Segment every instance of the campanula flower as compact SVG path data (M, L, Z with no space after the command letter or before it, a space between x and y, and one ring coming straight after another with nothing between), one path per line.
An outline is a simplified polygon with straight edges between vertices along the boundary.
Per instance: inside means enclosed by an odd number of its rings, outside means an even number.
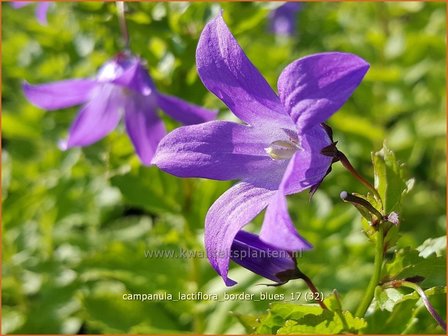
M280 6L271 12L269 16L269 27L271 32L277 35L282 36L293 36L296 32L296 28L297 14L302 8L302 3L298 2L287 2Z
M322 124L342 106L362 80L369 67L364 60L353 54L333 52L310 55L295 61L285 68L278 79L278 96L247 57L230 32L221 14L206 25L199 39L196 56L198 73L205 86L228 106L233 113L245 123L213 121L197 125L181 127L168 134L160 143L153 161L160 169L179 177L199 177L218 180L241 180L237 184L224 193L211 207L207 213L205 227L205 245L210 262L228 286L234 281L228 279L229 251L238 232L265 208L267 208L260 235L262 241L277 248L293 251L309 249L311 245L298 234L288 214L285 196L300 192L321 182L332 162L332 157L321 154L321 150L333 144Z
M31 85L24 82L23 88L25 95L30 102L39 107L48 110L55 110L83 104L75 120L70 129L68 138L63 144L64 149L75 147L87 146L101 139L113 130L123 116L127 132L139 157L144 164L149 164L160 140L166 133L164 125L157 113L158 107L175 119L185 124L192 124L213 120L216 113L195 105L190 104L178 98L160 93L156 89L141 59L127 54L120 54L102 66L95 78L85 79L73 79L38 85Z
M35 15L39 23L43 25L47 25L47 13L48 9L51 4L51 2L39 1L36 5ZM18 1L14 2L11 2L11 6L16 9L18 9L26 6L30 4L36 3L37 2L29 1L23 1L19 2Z
M271 246L261 241L257 235L241 230L236 235L231 247L231 260L232 260L245 268L278 284L284 284L290 280L299 278L301 274L296 265L296 261L295 256L291 252Z

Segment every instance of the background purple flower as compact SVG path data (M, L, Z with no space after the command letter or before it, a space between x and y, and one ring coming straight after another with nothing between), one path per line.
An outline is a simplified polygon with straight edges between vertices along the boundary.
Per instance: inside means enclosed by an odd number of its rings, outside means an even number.
M246 124L222 121L214 121L202 124L178 128L169 134L161 141L153 161L162 170L181 177L200 177L219 180L242 180L227 191L212 205L206 217L205 232L205 243L210 262L228 286L235 283L228 278L229 257L217 258L220 254L228 256L236 234L267 206L267 210L260 234L260 240L277 248L293 251L310 248L310 244L298 234L288 214L285 196L302 191L320 182L330 166L332 159L319 153L332 142L321 124L340 108L359 84L370 66L364 60L352 54L334 52L311 55L293 62L284 69L278 81L278 97L244 53L234 38L220 15L207 24L202 33L198 44L196 56L198 73L205 86L228 106L228 108Z
M40 24L45 25L47 25L47 13L48 9L52 2L38 1L39 2L27 1L23 1L19 2L17 1L15 2L11 2L11 6L16 9L18 9L26 6L30 4L36 4L36 6L35 15Z
M301 2L287 2L280 6L271 12L269 16L269 27L270 31L277 35L286 36L292 36L296 33L297 17L297 13L302 9L303 5Z
M144 164L149 165L160 140L166 133L164 125L156 113L159 107L173 118L185 124L200 123L214 119L216 113L198 106L190 104L178 98L162 94L157 91L145 67L140 59L129 55L120 54L115 58L109 61L100 69L96 77L91 79L74 79L38 85L31 85L24 82L23 88L25 95L30 102L39 107L48 110L56 110L82 104L83 105L70 129L68 139L61 145L65 148L88 146L104 137L116 127L123 115L127 132L139 157Z

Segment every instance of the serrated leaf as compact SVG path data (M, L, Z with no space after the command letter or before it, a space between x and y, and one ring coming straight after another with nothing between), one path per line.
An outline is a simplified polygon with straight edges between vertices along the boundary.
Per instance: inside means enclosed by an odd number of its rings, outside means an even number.
M275 333L280 334L336 334L344 331L351 332L355 332L365 328L366 324L363 319L353 317L349 311L343 312L335 296L332 295L326 298L325 303L329 305L330 310L325 310L316 305L299 305L288 303L279 303L272 305L268 315L261 319L260 325L257 329L257 334Z
M296 321L286 321L285 325L278 330L277 334L337 334L343 331L343 324L340 318L335 315L336 314L326 311L319 316L312 315L308 315L304 318L298 322Z
M345 320L351 332L359 331L367 327L367 323L363 318L355 317L348 311L344 311L343 314L345 318Z
M386 310L390 312L392 312L393 308L394 308L395 304L401 301L404 295L398 289L392 288L383 289L380 285L375 288L375 295L374 297L376 301L375 301L377 305L380 310Z
M300 305L289 303L274 303L268 311L268 314L261 318L260 324L256 332L258 334L275 334L279 328L283 326L286 320L292 319L299 320L307 314L320 315L324 309L316 305Z

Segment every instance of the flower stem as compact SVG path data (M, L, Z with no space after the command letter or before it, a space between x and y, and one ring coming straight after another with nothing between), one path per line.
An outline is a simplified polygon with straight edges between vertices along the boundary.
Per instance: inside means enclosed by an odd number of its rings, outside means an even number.
M338 150L337 155L337 157L345 168L356 178L370 190L371 190L378 200L382 200L378 192L372 184L359 174L353 166L345 155L345 154Z
M364 317L373 299L376 286L379 284L383 262L384 254L384 231L382 223L379 223L378 228L376 240L375 258L374 265L374 272L365 293L363 298L357 310L355 315L358 317Z
M300 271L301 274L300 277L306 284L309 288L313 294L314 298L318 298L318 303L322 309L327 310L328 310L327 306L324 304L322 295L321 295L319 291L313 283L311 279L306 275Z
M337 308L335 311L335 312L340 318L343 324L344 329L346 332L350 332L350 328L344 315L343 312L342 306L339 294L335 289L333 292L333 293L336 300L335 301L338 307Z
M123 1L116 1L117 13L119 23L122 36L124 44L126 50L130 50L130 45L129 36L125 15L125 6Z
M409 281L401 280L396 280L384 284L383 287L388 288L386 287L391 287L396 288L401 286L410 288L416 291L420 296L426 308L431 315L439 325L446 333L447 329L446 323L440 315L439 315L430 302L426 294L421 287L414 283Z

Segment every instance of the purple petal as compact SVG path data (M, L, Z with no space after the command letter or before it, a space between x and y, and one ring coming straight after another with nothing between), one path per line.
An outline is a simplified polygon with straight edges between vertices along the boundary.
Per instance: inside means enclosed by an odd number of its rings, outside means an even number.
M30 102L36 106L46 110L55 110L69 107L81 104L85 102L89 99L92 90L96 84L95 80L87 79L72 79L70 80L65 80L46 84L32 85L26 82L22 85L25 96Z
M207 89L213 93L224 102L237 117L249 124L264 123L269 120L287 119L286 111L269 85L259 72L249 60L230 32L221 15L208 22L201 35L196 52L196 61L199 75Z
M40 24L45 25L47 25L47 13L48 9L51 4L51 2L40 2L36 7L36 17Z
M231 122L221 121L213 121L202 124L180 127L165 136L160 143L152 163L168 173L181 177L199 177L220 180L242 179L251 182L255 185L270 188L277 188L280 182L287 165L286 160L272 160L266 153L265 149L271 141L270 137L275 138L275 135L265 134L263 130Z
M312 245L299 235L289 215L287 207L286 199L281 190L279 190L272 199L267 208L262 228L260 234L260 239L269 244L278 248L290 251L294 251L307 250L312 248Z
M163 111L176 120L184 124L188 125L201 123L205 122L210 121L216 118L217 111L208 110L199 106L188 103L176 97L171 96L158 93L158 102L159 106Z
M332 162L332 157L321 154L322 149L332 144L331 140L324 128L319 124L300 136L300 144L301 150L297 151L289 163L284 175L280 187L286 195L298 193L309 188L319 182L325 177L326 173Z
M227 286L235 285L235 282L227 277L232 244L238 231L247 224L265 208L275 191L253 187L250 183L241 182L225 192L211 207L207 214L205 222L205 246L210 263L222 278Z
M125 55L119 55L116 60L111 61L104 66L100 72L99 77L103 76L109 76L110 81L115 84L119 85L145 96L155 93L155 87L149 74L148 71L139 58L135 57L129 57ZM105 73L109 71L112 73Z
M11 2L11 6L15 9L19 9L24 7L32 3L32 1L14 1L16 2Z
M157 109L156 98L152 95L147 97L139 95L140 94L131 93L132 96L127 96L125 102L125 123L127 131L137 153L143 164L150 165L153 156L160 141L166 133L164 125L157 114Z
M112 85L108 84L103 84L96 88L92 94L92 98L80 111L70 129L68 140L65 147L69 148L77 146L87 146L101 139L114 129L117 125L120 119L125 99L122 92Z
M261 241L257 235L244 231L239 231L235 237L231 249L231 258L233 261L255 273L278 283L284 283L293 278L297 278L298 272L295 259L285 250L278 249Z
M319 125L310 130L305 134L301 136L301 148L293 157L290 161L284 175L278 191L267 209L263 225L260 234L260 238L267 243L280 248L293 251L311 248L311 245L298 234L290 218L287 207L286 195L300 192L320 182L324 177L332 161L331 157L320 154L320 150L332 143L324 128Z
M292 63L286 67L280 76L278 82L278 88L280 99L299 128L299 133L303 133L326 120L339 109L340 109L362 80L369 68L369 64L359 57L348 53L331 52L312 55L300 59Z
M296 30L297 12L301 10L302 3L298 2L287 2L271 12L270 17L269 15L270 30L274 33L278 35L291 36L295 34Z

